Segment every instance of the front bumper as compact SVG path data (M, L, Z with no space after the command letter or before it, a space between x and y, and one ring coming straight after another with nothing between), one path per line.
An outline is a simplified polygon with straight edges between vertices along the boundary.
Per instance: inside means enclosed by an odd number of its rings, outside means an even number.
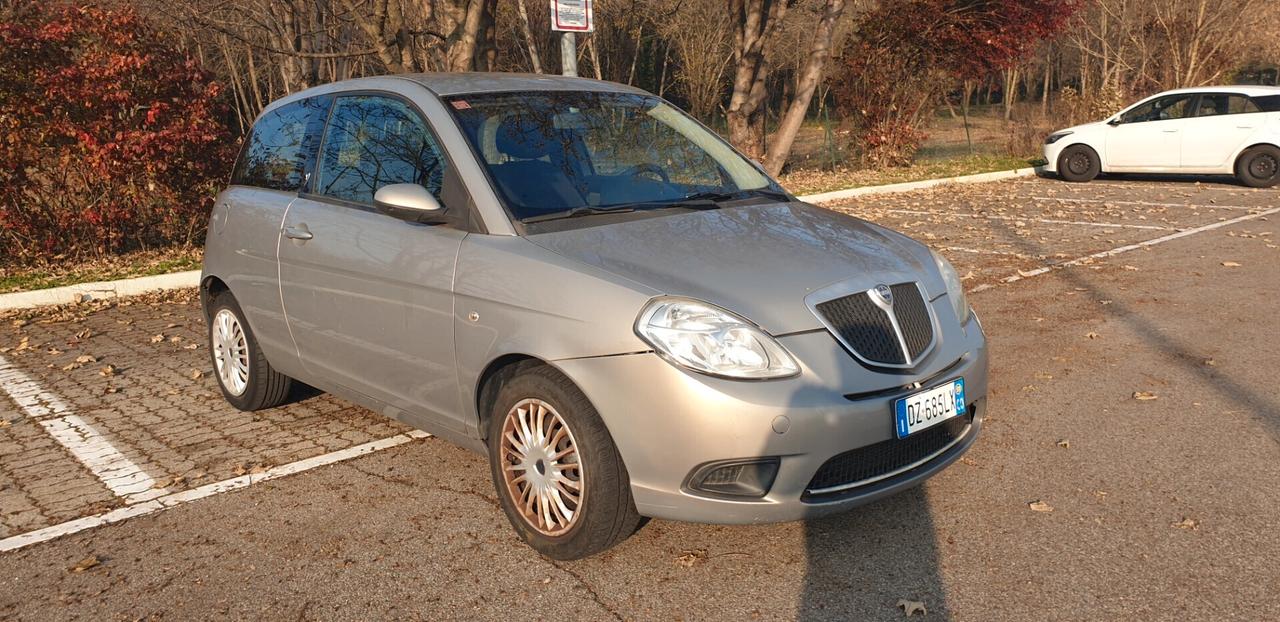
M949 332L914 374L880 373L859 365L825 329L778 338L803 366L801 374L793 378L764 381L739 381L715 378L680 370L652 353L557 361L556 365L582 388L605 422L628 469L638 513L648 517L709 523L760 523L805 519L843 511L916 485L958 459L975 441L987 406L987 347L978 322L972 318L964 328ZM873 483L834 494L805 496L806 490L818 469L830 458L850 450L895 438L892 410L893 400L956 377L964 377L973 420L966 434L927 462ZM690 490L683 486L692 471L707 462L777 456L778 472L770 490L763 498L729 498ZM920 389L906 387L921 382Z
M1057 167L1059 156L1062 150L1069 145L1074 143L1070 141L1070 137L1065 137L1051 144L1047 144L1043 145L1044 158L1047 162L1044 166L1044 170L1049 173L1057 174Z

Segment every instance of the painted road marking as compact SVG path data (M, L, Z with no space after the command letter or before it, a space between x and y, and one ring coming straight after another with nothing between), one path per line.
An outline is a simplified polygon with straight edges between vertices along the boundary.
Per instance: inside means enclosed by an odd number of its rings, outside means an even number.
M1028 271L1022 271L1001 280L1002 283L1013 283L1028 278L1044 274L1056 269L1085 264L1095 260L1107 258L1140 249L1154 246L1204 232L1280 213L1280 207L1267 210L1205 225L1156 238L1086 255L1073 259L1055 263ZM971 290L974 293L993 288L992 284L984 284Z
M35 530L0 540L0 552L11 551L96 527L120 522L130 518L146 515L217 494L243 489L253 485L365 455L432 436L425 432L415 430L410 432L275 467L259 473L241 476L209 484L188 490L166 494L156 498L101 514L86 517Z
M1202 204L1135 201L1079 198L1031 196L1031 200L1068 202L1075 203L1093 203L1113 205L1132 205L1156 207L1175 207L1193 209L1202 209L1255 210L1263 208L1257 207L1230 205Z
M130 504L146 501L168 493L162 488L157 488L155 480L118 450L91 425L73 413L61 398L45 389L0 355L0 391L6 393L30 418L38 423L112 492Z
M1174 228L1164 226L1098 222L1061 220L1027 217L967 213L943 213L915 210L890 209L885 212L900 214L940 216L952 216L979 219L977 218L996 220L1018 221L1068 225L1089 226L1104 228L1128 228L1148 230L1174 230Z

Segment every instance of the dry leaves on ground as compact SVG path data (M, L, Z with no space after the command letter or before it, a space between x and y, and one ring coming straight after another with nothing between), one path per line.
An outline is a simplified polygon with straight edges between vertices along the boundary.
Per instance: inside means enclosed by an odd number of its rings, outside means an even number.
M1192 530L1198 529L1199 524L1197 520L1184 516L1182 520L1171 524L1171 526L1183 529Z
M71 572L76 573L80 573L100 565L103 561L96 555L92 555L83 559L68 570Z
M1225 267L1241 267L1243 264L1237 262L1231 261L1225 261L1220 264Z
M1149 401L1158 399L1158 397L1155 393L1147 391L1137 391L1132 394L1133 399L1141 401Z
M694 549L692 550L686 550L680 555L675 558L675 562L679 565L686 568L692 567L706 560L707 556L707 549Z
M927 615L927 610L924 603L922 601L918 601L903 599L899 599L896 606L899 608L903 609L905 616L910 617L918 613L922 615Z
M1049 504L1041 500L1036 500L1028 504L1028 506L1032 511L1041 512L1052 512L1054 508Z

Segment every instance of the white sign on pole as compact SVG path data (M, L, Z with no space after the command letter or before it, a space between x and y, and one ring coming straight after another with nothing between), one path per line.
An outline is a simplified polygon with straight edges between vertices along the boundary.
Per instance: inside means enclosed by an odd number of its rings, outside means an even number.
M592 32L594 28L592 5L592 0L551 0L551 27L553 31L576 32Z

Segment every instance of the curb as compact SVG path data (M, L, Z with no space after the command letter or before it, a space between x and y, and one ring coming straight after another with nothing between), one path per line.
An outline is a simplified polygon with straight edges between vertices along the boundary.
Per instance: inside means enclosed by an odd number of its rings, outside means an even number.
M0 294L0 311L109 299L131 296L153 291L163 291L198 287L200 279L201 270L192 270L181 272L111 281L92 282L38 290Z
M997 181L1032 176L1042 171L1044 167L1029 167L1016 169L945 178L933 179L884 185L868 186L808 195L796 197L802 201L815 204L827 203L862 196L903 192L929 188L950 184L979 183Z
M198 287L201 273L200 269L175 273L110 281L93 282L46 289L0 294L0 311L20 309L117 298L136 295L154 291L165 291ZM868 186L796 197L802 201L814 204L827 203L862 196L910 191L950 184L991 182L1034 175L1042 169L1035 167L894 184Z

